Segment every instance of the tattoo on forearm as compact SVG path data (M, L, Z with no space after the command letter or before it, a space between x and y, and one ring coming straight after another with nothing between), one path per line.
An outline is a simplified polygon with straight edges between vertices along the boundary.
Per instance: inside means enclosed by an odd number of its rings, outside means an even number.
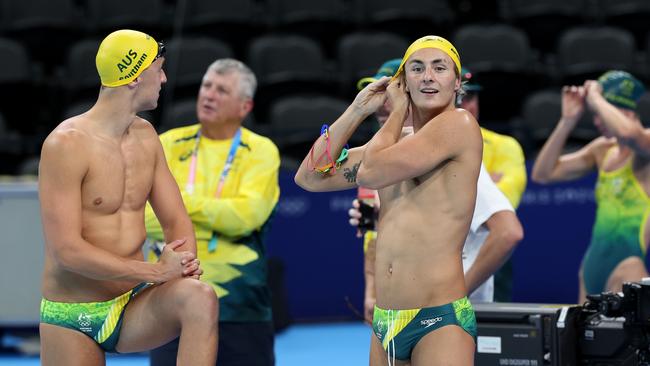
M344 173L343 173L345 178L346 178L349 183L355 183L356 181L357 173L361 162L358 162L351 167L353 168L345 168L343 169Z

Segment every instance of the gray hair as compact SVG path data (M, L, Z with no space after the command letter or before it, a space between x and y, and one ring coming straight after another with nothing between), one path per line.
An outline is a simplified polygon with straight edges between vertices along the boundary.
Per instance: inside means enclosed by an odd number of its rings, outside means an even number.
M240 94L244 97L253 98L257 87L257 81L254 74L250 68L240 61L229 58L222 59L219 59L213 62L208 68L203 78L211 72L213 72L222 75L231 73L232 72L237 72L240 76L239 82Z

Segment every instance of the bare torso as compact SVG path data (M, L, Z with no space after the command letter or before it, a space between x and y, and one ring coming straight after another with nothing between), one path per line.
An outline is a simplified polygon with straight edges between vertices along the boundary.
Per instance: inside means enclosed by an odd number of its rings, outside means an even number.
M56 128L52 134L74 132L83 139L84 154L77 157L86 161L88 168L81 184L81 204L82 238L92 245L124 258L143 260L142 245L146 236L144 225L144 208L152 187L156 154L155 143L157 136L151 126L147 122L136 117L120 141L102 136L89 129L86 118L82 115L64 122ZM96 280L71 272L60 266L46 249L42 288L44 297L52 301L75 302L103 301L113 298L135 286L133 282Z
M384 309L411 309L446 304L466 295L461 255L462 247L468 232L475 204L477 179L480 165L480 154L469 153L439 165L437 169L417 178L379 190L381 204L376 251L376 268L377 306Z

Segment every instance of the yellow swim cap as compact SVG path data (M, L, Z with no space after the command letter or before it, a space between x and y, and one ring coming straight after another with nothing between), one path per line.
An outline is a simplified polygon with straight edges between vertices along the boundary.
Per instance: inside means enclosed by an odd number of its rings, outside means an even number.
M125 29L116 31L108 35L100 44L96 57L96 66L103 86L110 87L115 87L127 84L139 76L143 70L150 66L156 58L160 50L159 45L153 38L146 34L138 31Z
M456 67L456 71L460 76L461 68L460 57L454 46L446 39L438 36L430 35L418 39L411 44L406 51L397 72L394 74L393 79L397 78L403 70L405 63L413 53L421 49L428 48L433 48L438 49L446 53L453 61Z

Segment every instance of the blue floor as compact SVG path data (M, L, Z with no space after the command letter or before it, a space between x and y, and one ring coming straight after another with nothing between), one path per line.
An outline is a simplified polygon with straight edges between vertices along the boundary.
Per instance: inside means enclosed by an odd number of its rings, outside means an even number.
M275 345L277 366L322 366L335 364L340 365L362 365L368 363L369 340L371 332L370 327L362 323L331 323L329 324L309 324L293 325L277 336ZM148 366L148 360L146 356L110 355L107 358L107 366ZM39 359L35 357L7 356L0 355L0 365L14 366L34 366L39 365Z

